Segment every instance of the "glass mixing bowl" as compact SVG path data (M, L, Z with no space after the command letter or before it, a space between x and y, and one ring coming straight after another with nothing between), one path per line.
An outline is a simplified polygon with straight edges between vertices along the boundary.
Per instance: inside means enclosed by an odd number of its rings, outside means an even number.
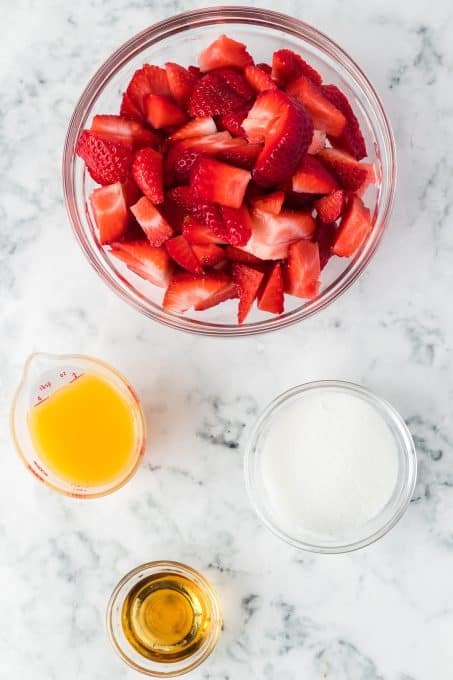
M205 335L242 336L278 329L307 318L327 306L349 287L363 271L377 248L390 215L396 180L395 146L392 131L382 105L372 85L356 63L335 43L316 29L294 18L267 10L242 7L220 7L186 12L151 26L125 43L103 64L89 82L76 107L69 125L64 151L63 168L64 193L69 216L77 239L92 265L103 280L123 299L149 317L174 328ZM320 293L315 299L305 301L286 295L286 310L282 315L271 316L256 309L248 316L248 322L240 326L236 322L236 301L232 300L206 311L181 314L165 310L161 304L163 291L133 274L98 245L94 223L87 198L95 185L81 160L75 154L76 143L82 130L90 125L93 116L100 113L118 113L122 94L135 70L147 63L162 65L167 61L176 61L184 65L196 63L198 54L223 32L246 44L256 63L269 61L274 50L288 48L300 53L321 73L326 83L337 84L348 97L361 125L369 155L367 161L374 163L378 184L368 189L364 199L371 212L374 226L366 241L352 259L333 258L322 273Z

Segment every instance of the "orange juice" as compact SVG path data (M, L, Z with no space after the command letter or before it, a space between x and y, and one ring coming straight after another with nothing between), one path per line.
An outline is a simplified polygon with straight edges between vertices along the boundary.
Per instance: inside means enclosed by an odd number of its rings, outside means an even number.
M99 486L124 477L133 466L137 457L137 436L135 416L131 403L108 381L94 374L85 373L72 383L61 387L44 401L31 409L28 415L28 424L32 441L43 463L59 477L70 483L82 486Z

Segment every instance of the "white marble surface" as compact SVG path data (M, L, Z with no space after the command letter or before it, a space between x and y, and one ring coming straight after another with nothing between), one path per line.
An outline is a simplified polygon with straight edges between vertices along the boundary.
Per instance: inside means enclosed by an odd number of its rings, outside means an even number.
M197 680L443 680L452 676L453 582L453 392L451 295L453 288L452 42L453 10L450 1L394 0L280 0L278 8L314 24L337 40L364 68L378 88L394 126L399 154L399 188L391 225L378 254L359 283L322 315L297 327L259 338L219 341L188 336L154 325L118 300L96 277L73 239L63 204L60 175L61 152L68 118L88 78L113 49L147 24L202 2L135 0L2 0L0 7L1 42L0 135L0 363L1 452L0 475L0 680L120 680L138 677L116 658L105 635L104 614L107 597L118 578L144 560L171 557L186 559L210 575L222 599L225 627L217 651L192 677ZM241 468L243 441L257 411L280 391L300 382L323 378L341 378L361 382L392 401L405 417L418 444L420 471L415 497L405 517L385 539L364 551L344 556L314 556L289 549L262 529L246 501ZM150 428L150 445L143 468L129 485L113 496L94 502L77 502L52 494L26 473L13 450L8 431L8 408L26 355L36 350L97 354L118 367L134 382L145 406ZM270 0L256 5L277 6Z

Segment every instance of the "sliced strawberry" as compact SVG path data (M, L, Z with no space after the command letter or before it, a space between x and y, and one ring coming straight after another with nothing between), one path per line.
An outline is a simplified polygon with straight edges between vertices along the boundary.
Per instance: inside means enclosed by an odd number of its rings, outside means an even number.
M175 104L169 98L159 95L150 94L145 97L145 108L146 118L152 127L159 129L175 125L180 125L186 121L186 114Z
M249 84L255 91L259 92L277 88L277 86L270 74L266 73L266 71L257 66L251 64L245 67L244 74L246 79Z
M253 59L248 52L245 45L232 39L225 35L222 35L208 46L199 56L199 63L201 71L204 72L223 67L232 67L240 70L244 69L247 65L253 63Z
M314 205L317 211L319 217L322 222L328 224L336 221L342 215L345 205L346 194L344 190L336 190L326 196L322 197L315 201Z
M129 145L103 137L89 130L84 130L80 136L77 143L76 152L84 161L89 172L94 181L102 185L107 185L126 181L132 160L132 154Z
M343 187L352 191L357 191L367 178L368 172L367 167L355 160L353 156L341 150L331 148L322 150L317 156L327 168L330 171L335 175Z
M315 155L325 147L326 141L326 135L325 131L315 129L313 133L313 137L309 147L307 153Z
M237 293L239 297L238 320L240 324L244 322L249 312L256 297L261 284L264 277L264 273L243 264L234 263L233 266L233 280L236 285Z
M343 113L347 121L346 125L340 137L332 139L333 145L343 148L354 156L356 160L360 160L367 155L366 145L361 131L359 123L346 97L336 85L326 85L322 87L322 92L325 98L329 100L335 107Z
M167 139L171 142L177 142L189 138L200 137L217 133L217 127L212 117L207 116L205 117L195 118L186 123L175 132Z
M185 218L183 228L183 234L189 243L195 245L208 245L212 244L225 243L225 241L218 236L207 226L197 221L194 217L189 216Z
M213 159L201 157L196 163L191 172L191 187L195 196L203 201L218 203L233 208L239 208L242 204L247 186L251 178L250 172L241 168L234 167Z
M251 170L254 166L258 157L264 147L259 144L246 144L241 146L233 147L221 151L216 155L219 159L235 166Z
M318 224L316 235L316 241L318 242L320 263L320 269L323 270L333 254L332 250L337 230L335 222L328 224L320 222Z
M310 212L296 211L286 209L282 209L279 214L274 214L255 207L251 212L251 216L253 221L253 233L254 237L263 243L270 245L276 245L282 243L288 243L302 239L310 239L314 233L316 228L316 224Z
M312 298L316 296L319 290L320 263L318 243L302 240L291 245L289 249L287 266L286 271L286 291L292 295L303 298Z
M223 114L217 117L217 123L220 129L226 130L234 136L237 137L245 137L246 135L242 125L242 123L247 116L251 106L249 102L247 104L231 112Z
M187 212L212 230L216 236L222 239L224 234L225 226L220 211L219 206L214 203L201 201L195 197L191 188L186 186L180 186L174 188L169 191L169 196L173 201Z
M206 244L196 244L192 245L192 249L198 260L202 266L213 266L222 261L225 257L224 249L214 243L208 243Z
M187 213L182 207L178 205L167 196L164 203L159 206L160 211L175 233L181 233L183 229L185 219L188 217Z
M262 196L259 196L251 200L253 207L257 208L262 211L269 212L275 215L280 214L285 198L285 193L282 191L274 191L276 192L269 193Z
M190 182L190 173L195 163L202 156L201 152L193 148L182 145L176 145L169 153L166 157L164 166L165 172L165 182L167 186L189 184Z
M99 242L103 245L119 239L124 235L128 227L128 211L122 184L118 182L111 185L107 185L100 188L94 189L90 197L90 201L92 208L95 221L98 228L99 236Z
M307 154L302 160L297 169L292 179L292 190L298 193L326 194L332 192L337 188L337 184L336 180L319 160L314 157Z
M159 136L136 121L125 118L121 116L111 115L97 115L93 117L91 131L103 137L129 145L132 149L138 149L144 146L149 146L156 147L160 144L161 140Z
M233 138L228 131L222 131L214 134L191 138L186 140L182 140L179 144L201 151L205 154L210 155L215 155L222 151L244 147L247 143L245 139L241 138Z
M202 76L201 71L199 67L194 65L190 65L188 68L188 71L198 79Z
M350 257L364 242L372 230L372 223L369 209L365 207L361 199L357 195L352 195L349 200L348 205L338 228L333 249L334 254L341 257Z
M177 312L184 312L199 305L210 298L223 289L230 283L229 277L225 274L218 272L218 273L200 276L196 276L184 273L178 273L174 275L166 291L163 302L163 308Z
M144 118L141 108L136 105L133 100L127 92L124 92L122 98L120 110L120 115L125 118L139 122L143 122Z
M169 97L171 96L166 70L164 68L153 65L145 64L143 68L147 77L150 87L150 92L153 94Z
M203 275L203 269L196 255L188 242L183 235L180 235L169 239L165 242L165 246L170 257L182 268L194 274Z
M229 299L236 298L237 296L237 291L235 283L231 281L227 283L221 288L206 299L200 302L195 305L195 311L201 311L210 308L219 304Z
M157 204L163 203L164 199L163 178L163 166L162 155L150 147L146 147L136 152L132 168L132 174L135 181L144 194L152 203Z
M301 192L300 193L291 191L285 190L285 200L284 207L294 210L301 210L305 212L312 212L314 208L314 201L318 199L321 195L309 193Z
M289 82L300 76L304 76L317 85L321 85L322 79L319 73L314 69L299 55L288 49L281 49L273 53L272 68L272 78L277 82L280 87L284 87Z
M265 63L261 63L257 64L257 67L264 71L266 74L271 75L272 71L272 68L269 64Z
M159 211L145 195L139 201L130 208L138 223L143 230L150 244L156 247L160 246L169 238L173 235L173 231L171 227Z
M221 205L220 210L224 223L224 230L222 235L226 242L234 246L238 246L245 245L249 240L251 235L252 227L250 216L246 207L242 205L238 208L234 208Z
M262 264L263 262L261 259L246 251L242 249L229 245L227 245L224 252L228 259L232 261L247 264Z
M210 75L215 75L220 78L225 84L246 102L252 101L255 97L255 91L250 85L245 77L240 73L231 68L219 68L210 72Z
M173 265L165 249L161 247L157 248L152 246L146 241L127 242L124 241L111 244L109 251L113 256L124 262L131 271L159 287L167 287L170 281L173 269Z
M214 73L209 73L200 79L196 84L188 103L188 112L193 117L201 117L218 115L230 112L240 107L244 104L244 99L229 87L223 79Z
M134 106L138 110L143 114L145 110L144 105L144 100L147 95L151 93L151 86L143 67L134 73L126 91L128 99Z
M274 244L269 244L260 240L259 233L255 234L252 230L252 235L248 242L242 249L246 254L261 261L265 260L266 261L285 260L288 256L290 242L286 242Z
M123 189L127 206L129 207L136 203L142 195L141 191L137 186L132 178L128 178L123 184Z
M346 124L346 118L343 113L339 110L324 96L321 88L315 84L308 78L302 75L297 78L289 84L286 91L304 105L312 117L315 129L325 130L327 134L338 138L344 131Z
M264 287L259 294L258 301L258 308L264 311L276 314L281 314L284 310L284 286L282 270L280 263L276 263L267 279Z
M167 62L165 66L168 83L171 95L177 104L183 108L185 107L189 98L198 79L195 75L185 68L173 62Z
M258 143L264 140L265 144L263 150L258 157L253 173L253 177L256 183L263 186L267 186L288 180L294 173L301 159L305 155L313 136L313 126L310 118L304 108L299 105L284 93L278 90L269 90L259 94L243 125L250 143Z

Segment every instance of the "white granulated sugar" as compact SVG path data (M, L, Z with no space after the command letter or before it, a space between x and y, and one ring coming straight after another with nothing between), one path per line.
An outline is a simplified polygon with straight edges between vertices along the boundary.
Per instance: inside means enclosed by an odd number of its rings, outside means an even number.
M294 536L301 533L329 537L347 535L364 525L378 514L390 499L395 488L398 474L398 452L397 445L387 423L375 407L350 393L313 391L306 394L274 414L263 449L263 482L271 504L284 528Z

